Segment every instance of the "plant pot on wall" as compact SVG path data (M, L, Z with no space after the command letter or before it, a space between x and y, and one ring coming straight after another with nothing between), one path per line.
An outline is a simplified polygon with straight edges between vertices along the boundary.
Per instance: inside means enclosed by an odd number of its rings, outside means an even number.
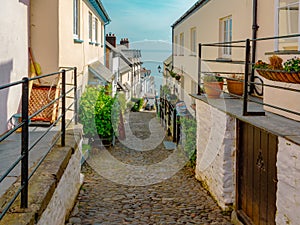
M204 90L208 98L219 98L222 92L223 88L223 81L221 82L217 82L218 81L214 82L204 82Z
M243 91L244 85L243 81L234 80L230 79L227 79L227 88L229 92L230 93L236 95L242 96L243 95Z

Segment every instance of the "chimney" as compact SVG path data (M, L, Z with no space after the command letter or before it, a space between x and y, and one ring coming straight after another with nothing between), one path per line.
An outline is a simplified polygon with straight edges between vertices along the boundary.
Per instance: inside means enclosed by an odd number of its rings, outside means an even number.
M128 38L122 38L120 42L120 45L125 45L128 49L129 47L129 42Z
M116 47L116 36L114 34L108 33L110 34L106 34L106 41L112 45L114 47Z

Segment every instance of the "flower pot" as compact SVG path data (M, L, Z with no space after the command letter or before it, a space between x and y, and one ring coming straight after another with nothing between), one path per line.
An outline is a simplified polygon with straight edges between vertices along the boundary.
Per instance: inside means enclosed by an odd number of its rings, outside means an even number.
M204 82L204 90L207 95L208 98L219 98L222 92L223 88L223 82Z
M244 83L241 81L234 80L228 79L227 80L227 88L229 92L230 93L236 95L242 96L243 94Z

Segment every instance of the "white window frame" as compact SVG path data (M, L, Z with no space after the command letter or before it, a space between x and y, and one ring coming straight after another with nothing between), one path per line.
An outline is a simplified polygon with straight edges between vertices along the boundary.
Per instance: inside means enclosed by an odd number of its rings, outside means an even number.
M192 56L196 56L197 50L197 46L196 48L197 44L196 45L197 38L196 27L192 27L194 28L191 28L190 33L190 46L191 54Z
M89 31L89 42L92 42L93 38L93 14L89 11L88 15L88 19L89 25L88 23Z
M80 35L80 7L79 0L73 0L73 38L75 39L79 39Z
M179 42L180 40L179 46L180 44L179 52L180 50L179 54L180 56L184 56L184 33L182 33L184 32L180 33Z
M232 16L228 16L221 19L220 20L220 42L231 42L232 40ZM229 45L228 47L221 47L220 50L220 57L223 58L231 58L232 56L232 49Z
M98 20L95 16L94 21L94 39L95 43L98 43Z
M275 17L274 22L274 29L275 27L274 34L275 36L279 36L279 23L280 25L279 21L280 17L279 12L280 9L285 8L280 6L280 1L282 0L275 0L275 9L274 13ZM298 5L298 32L296 33L300 33L300 10L299 12L300 6L300 1L296 2L298 1L295 0L295 3L293 3L286 5L286 7L299 4ZM279 39L275 39L274 42L274 49L275 51L279 51L279 47L280 41ZM287 24L289 32L291 32L291 25L290 17L288 17L287 20ZM298 37L298 51L300 51L300 37ZM291 34L293 33L289 33Z

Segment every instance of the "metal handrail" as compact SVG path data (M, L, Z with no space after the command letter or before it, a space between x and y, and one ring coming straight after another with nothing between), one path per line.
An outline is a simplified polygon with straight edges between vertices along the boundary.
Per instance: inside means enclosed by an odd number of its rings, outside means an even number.
M21 208L28 208L28 182L44 160L53 147L57 144L58 140L61 139L61 146L65 146L65 140L66 128L74 121L76 125L78 121L77 96L77 67L69 67L57 72L34 77L35 78L23 78L22 80L6 84L0 86L0 90L9 88L13 86L22 84L22 121L13 128L0 137L0 143L16 132L18 128L22 128L21 139L21 154L18 158L4 173L0 178L0 184L12 171L21 161L21 185L15 194L0 212L0 220L2 219L19 195L21 192ZM53 76L62 76L61 92L60 96L50 102L46 105L42 107L31 115L28 114L29 104L29 82L39 79ZM32 118L37 115L50 106L57 103L60 99L62 104L61 113L57 118L41 136L30 145L29 140L29 125ZM58 135L46 152L29 174L29 166L28 159L29 153L50 131L57 123L61 122L61 128L60 135ZM74 80L73 87L66 91L66 81L67 72L73 72ZM74 92L74 101L70 105L66 107L66 99L68 94ZM74 115L66 125L66 112L74 107Z
M201 88L201 74L211 73L215 74L219 73L220 74L244 74L244 92L243 96L239 96L227 93L235 97L241 98L243 101L243 116L260 115L265 115L265 112L254 112L248 110L248 102L253 102L279 110L280 110L296 115L300 115L300 113L284 108L273 105L260 102L249 98L252 93L251 90L255 89L255 85L259 85L263 88L268 87L291 91L296 92L300 92L300 91L294 88L277 86L277 85L266 84L263 82L259 83L254 81L255 78L253 66L254 64L251 60L251 47L252 49L251 43L262 41L278 39L282 39L300 37L300 34L295 34L291 35L279 36L272 37L268 37L252 39L248 39L241 41L237 41L217 43L199 43L198 60L198 95L202 95ZM206 61L219 63L220 61L216 59L216 60L203 59L202 56L203 47L224 47L224 45L233 47L233 44L237 43L245 43L244 50L245 50L244 69L244 73L237 72L217 72L211 71L213 72L202 71L201 64L202 61ZM225 63L231 64L235 62L230 60L222 62ZM279 71L277 70L271 70L267 69L266 71ZM249 82L249 75L251 75L251 79ZM248 91L248 87L250 87L250 91Z

